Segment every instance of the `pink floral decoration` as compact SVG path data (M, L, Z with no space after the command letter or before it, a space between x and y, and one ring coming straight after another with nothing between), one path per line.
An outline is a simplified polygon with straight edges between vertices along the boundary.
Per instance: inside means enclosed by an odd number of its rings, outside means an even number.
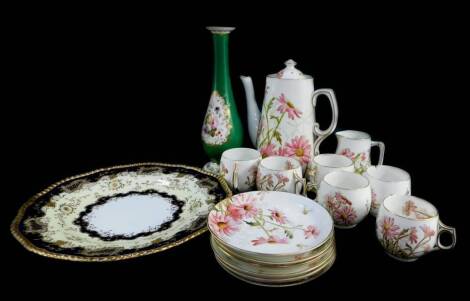
M366 153L364 152L362 153L361 154L361 158L360 156L361 160L361 161L365 161L366 159Z
M334 219L340 223L346 225L348 225L353 224L357 217L357 215L355 211L352 207L348 206L345 206L340 209L333 212L334 214Z
M410 243L417 243L418 238L417 233L417 231L415 227L412 227L410 230L409 239Z
M285 184L289 182L289 178L280 173L276 173L278 174L275 174L276 178L277 178L278 184Z
M227 206L228 215L235 221L240 221L243 217L242 213L239 207L237 207L232 204L231 204Z
M251 241L253 245L254 246L255 246L268 243L269 244L286 244L288 243L288 239L286 238L280 238L276 236L269 236L268 238L260 237L256 239Z
M422 225L424 226L420 226L420 227L424 234L424 238L426 238L431 237L435 235L435 231L432 229L427 225Z
M340 205L341 205L340 203L336 201L335 197L331 195L327 195L327 202L326 200L327 207L331 209L331 210L335 210L339 209Z
M235 232L238 231L237 223L229 216L227 216L219 212L213 211L212 210L209 216L209 227L216 233L220 235L227 235L229 236Z
M262 147L261 146L260 152L263 158L271 156L276 155L275 146L274 144L270 143L266 145Z
M276 209L272 210L269 211L271 211L271 215L272 219L276 221L277 223L281 224L285 224L287 221L285 214L280 211Z
M313 237L317 237L320 233L320 232L315 226L311 225L309 225L304 231L305 239L311 238Z
M296 108L295 107L285 96L284 94L280 94L282 95L278 98L279 104L279 105L277 109L280 113L287 113L289 118L293 120L296 118L300 118L302 114L302 112Z
M404 215L409 216L416 211L417 207L413 201L409 200L407 201L406 201L403 207L403 214L406 214Z
M251 195L249 194L243 194L233 197L234 200L230 206L235 207L238 212L241 218L250 218L255 216L258 212L258 208L255 207L254 203L256 199Z
M380 228L382 233L384 237L388 239L392 239L398 235L400 230L399 226L394 224L394 218L389 217L385 217L380 224Z
M341 155L345 156L351 159L353 159L355 155L355 153L353 152L348 148L344 149L340 152L340 156Z
M350 205L352 205L351 201L350 201L345 197L341 194L339 193L335 193L335 196L336 200L346 205L352 206Z
M277 155L286 157L290 155L289 154L288 148L284 147L280 147L278 150Z
M305 164L309 163L310 159L311 146L306 138L302 136L296 136L289 142L291 143L286 143L286 147L287 155L291 157L295 157L301 162Z
M380 205L377 200L377 196L376 192L372 189L371 190L371 200L372 208L377 209L381 206Z

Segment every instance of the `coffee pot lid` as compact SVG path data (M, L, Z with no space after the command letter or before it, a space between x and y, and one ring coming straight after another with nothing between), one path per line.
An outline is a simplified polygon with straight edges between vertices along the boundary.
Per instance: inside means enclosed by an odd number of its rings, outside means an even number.
M311 76L303 74L300 70L296 69L295 67L297 63L291 59L289 59L289 60L285 62L285 68L277 73L269 75L268 77L274 77L280 79L289 79L293 80L298 79L308 79L312 78Z

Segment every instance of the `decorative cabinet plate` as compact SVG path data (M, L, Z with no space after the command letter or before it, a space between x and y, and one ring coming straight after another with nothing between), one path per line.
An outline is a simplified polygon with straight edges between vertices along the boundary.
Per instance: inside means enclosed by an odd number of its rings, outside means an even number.
M231 195L230 190L223 179L199 169L185 166L155 163L142 163L101 169L62 180L36 195L23 205L11 226L11 230L16 239L28 250L47 257L78 261L110 261L126 259L150 254L165 250L185 242L206 231L207 215L218 202Z

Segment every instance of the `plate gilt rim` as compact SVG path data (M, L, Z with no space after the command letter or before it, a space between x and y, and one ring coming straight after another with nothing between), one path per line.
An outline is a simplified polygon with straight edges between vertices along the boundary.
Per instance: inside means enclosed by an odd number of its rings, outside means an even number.
M49 251L35 245L20 232L19 225L24 216L26 209L30 207L35 201L55 188L67 182L98 173L108 171L135 167L148 166L156 166L181 168L191 170L216 178L226 194L226 198L232 197L232 193L225 180L220 176L196 167L186 165L154 162L137 163L118 165L93 170L88 172L65 178L49 186L45 189L28 199L20 208L10 227L10 230L15 239L25 248L31 252L45 257L63 260L83 262L107 262L124 260L144 256L161 252L184 243L198 236L207 231L207 225L191 234L174 242L155 248L122 255L100 256L92 257L76 255L63 254ZM225 198L219 201L224 201Z

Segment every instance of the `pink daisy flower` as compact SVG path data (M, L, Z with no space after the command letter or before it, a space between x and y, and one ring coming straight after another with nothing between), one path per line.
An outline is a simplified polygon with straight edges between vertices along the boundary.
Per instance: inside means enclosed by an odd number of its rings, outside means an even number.
M334 211L334 219L339 223L344 225L348 225L353 224L355 220L357 217L357 215L355 211L352 207L346 206L338 210Z
M394 218L389 217L385 217L380 224L380 228L382 233L385 238L390 239L394 238L395 237L399 234L400 228L399 226L394 224Z
M280 113L287 113L289 118L293 120L296 118L300 118L302 114L302 112L296 108L295 107L292 103L292 102L287 99L284 94L280 94L282 95L278 98L279 104L279 105L277 109Z
M271 156L276 155L275 146L274 144L270 143L266 145L262 147L261 146L260 152L263 158Z
M238 198L230 205L236 207L239 214L242 218L250 218L255 216L258 212L258 208L255 207L254 202L256 200L253 196L245 194L243 194Z
M315 226L311 225L309 225L304 231L305 239L311 238L313 237L317 237L320 233L320 232Z
M291 143L286 143L287 153L288 156L293 157L295 156L299 161L305 164L309 163L310 159L311 146L306 138L302 136L296 136L289 142Z
M229 204L227 208L228 214L234 221L238 221L242 219L243 217L242 213L239 207L236 206L232 204Z
M216 233L220 235L227 235L229 236L235 232L239 230L238 229L236 222L229 216L224 215L220 212L215 211L211 211L210 215L209 216L209 227Z
M287 221L286 216L280 211L276 209L272 210L269 211L271 211L271 215L272 219L276 221L277 223L281 224L285 224Z

